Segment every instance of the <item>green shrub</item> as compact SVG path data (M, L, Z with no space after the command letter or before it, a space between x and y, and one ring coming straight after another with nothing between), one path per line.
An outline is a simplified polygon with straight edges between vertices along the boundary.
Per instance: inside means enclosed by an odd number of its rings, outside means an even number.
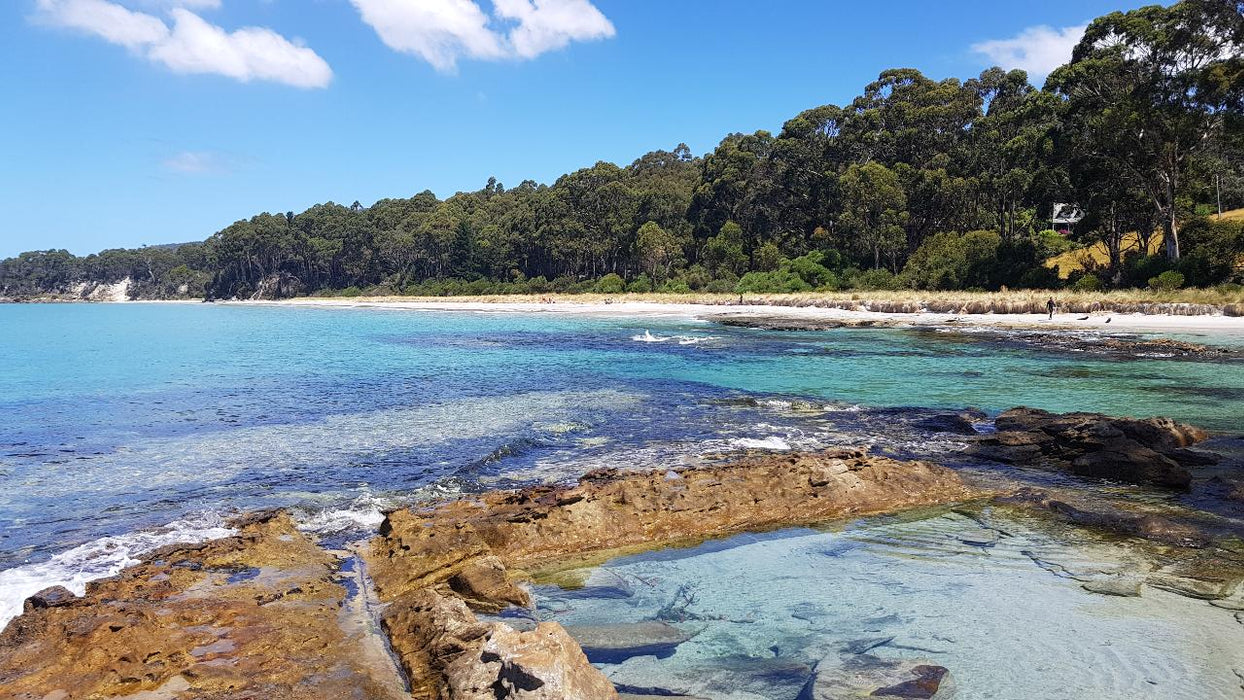
M1232 295L1239 294L1244 291L1244 285L1228 282L1217 285L1214 289L1217 293L1225 295Z
M732 293L739 281L737 277L729 276L716 279L713 279L703 286L703 291L710 293Z
M861 290L895 290L901 288L903 281L887 269L881 268L858 272L850 280L851 288Z
M1040 231L1037 235L1037 245L1041 256L1045 258L1052 257L1067 252L1076 248L1076 246L1070 239L1054 230L1050 229Z
M616 294L624 292L626 288L625 282L620 276L615 273L609 273L598 280L595 286L595 292L605 294Z
M714 279L706 268L699 264L694 264L687 268L683 276L689 289L698 290L704 289Z
M1071 289L1082 292L1093 292L1102 290L1104 285L1100 278L1094 274L1089 273L1081 276L1071 285Z
M1187 223L1180 234L1182 255L1177 268L1183 275L1190 286L1210 286L1230 279L1238 261L1244 254L1244 221L1217 221L1199 217Z
M630 293L648 293L653 290L653 286L651 280L646 273L642 273L626 287L626 291Z
M749 272L742 277L737 284L734 291L738 293L783 293L807 291L812 287L800 277L785 269L768 272Z
M786 262L783 267L799 277L812 288L830 290L836 290L840 285L837 275L823 263L826 258L825 254L819 251L815 251L793 259Z
M680 294L690 293L692 291L686 282L680 279L675 280L668 280L660 287L659 291L663 293Z
M343 289L339 292L339 296L344 297L356 297L361 296L362 292L360 288L356 286L351 286Z
M1170 291L1181 288L1183 286L1185 278L1182 273L1173 270L1169 270L1159 274L1155 277L1149 279L1148 283L1150 288L1161 291Z

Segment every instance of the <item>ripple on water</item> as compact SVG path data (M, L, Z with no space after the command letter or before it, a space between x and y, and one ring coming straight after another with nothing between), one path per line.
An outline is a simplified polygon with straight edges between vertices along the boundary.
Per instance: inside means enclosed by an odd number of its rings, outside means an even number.
M1011 520L978 521L952 512L910 522L872 522L840 532L791 531L738 537L688 550L627 557L606 564L609 597L542 586L535 589L541 615L573 626L663 618L694 636L668 658L636 657L601 668L617 682L633 686L646 677L647 687L730 700L794 700L801 686L787 676L827 658L837 661L865 653L883 658L924 660L950 668L960 698L1118 698L1233 697L1240 687L1232 670L1244 664L1244 630L1227 611L1148 587L1138 599L1106 596L1084 591L1079 582L1136 566L1115 547L1066 544Z

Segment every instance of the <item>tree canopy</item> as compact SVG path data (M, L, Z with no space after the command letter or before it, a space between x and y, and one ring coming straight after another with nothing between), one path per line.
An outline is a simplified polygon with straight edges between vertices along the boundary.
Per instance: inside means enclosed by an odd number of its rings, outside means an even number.
M1196 223L1222 201L1228 209L1244 205L1244 3L1226 0L1185 0L1169 7L1151 6L1102 16L1091 23L1068 63L1054 71L1043 88L1032 85L1023 71L991 68L970 79L932 80L913 68L885 70L847 105L825 105L802 111L778 131L728 134L712 152L695 157L685 145L649 152L625 167L604 161L564 175L548 186L527 180L510 189L491 177L480 190L439 198L431 192L346 206L329 201L298 212L262 213L233 223L201 243L106 251L80 258L58 250L31 252L0 262L0 297L36 296L129 278L131 296L234 298L337 292L440 294L611 290L732 291L905 285L932 288L1058 285L1041 264L1056 235L1046 232L1055 202L1076 203L1088 216L1069 230L1071 245L1101 242L1109 252L1107 269L1091 271L1115 285L1145 284L1148 276L1177 268L1190 283L1213 284L1238 276L1235 258L1244 244L1237 225ZM1128 232L1163 238L1165 260L1124 249Z

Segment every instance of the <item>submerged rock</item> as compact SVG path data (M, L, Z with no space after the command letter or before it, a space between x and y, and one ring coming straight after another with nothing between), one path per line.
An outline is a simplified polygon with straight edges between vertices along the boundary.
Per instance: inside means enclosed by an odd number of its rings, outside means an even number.
M1061 518L1074 525L1142 539L1157 543L1190 548L1203 548L1210 544L1213 538L1197 526L1171 516L1143 510L1114 501L1102 500L1062 500L1042 491L1024 488L995 500L998 504L1033 510L1038 509Z
M621 692L638 695L715 698L724 695L751 697L794 697L807 682L812 672L808 665L796 659L732 655L686 664L671 665L663 663L653 656L634 657L608 670L609 678Z
M913 427L931 432L946 433L961 435L974 435L979 434L974 424L974 418L978 418L976 414L953 413L946 413L932 416L916 421ZM979 418L984 418L983 414Z
M1057 414L1037 409L1015 408L1003 413L995 420L996 432L979 437L969 452L977 456L1002 462L1069 472L1078 475L1187 490L1192 482L1188 467L1215 463L1216 456L1185 449L1209 437L1203 430L1164 418L1139 420L1088 413Z
M649 655L662 658L673 653L679 645L691 637L672 625L658 620L645 622L571 626L566 630L582 647L588 659L594 663L619 663L630 657Z
M847 328L892 327L899 324L893 320L860 318L844 319L822 318L800 318L776 315L721 315L710 317L712 321L724 326L776 331L818 331Z
M1113 576L1105 578L1088 581L1081 584L1082 588L1090 592L1106 595L1125 597L1137 597L1141 595L1142 578L1134 576Z
M946 696L942 691L949 678L949 671L942 666L919 661L885 659L865 654L851 657L830 657L817 664L814 674L800 693L798 700L843 700L866 697L887 697L931 699Z

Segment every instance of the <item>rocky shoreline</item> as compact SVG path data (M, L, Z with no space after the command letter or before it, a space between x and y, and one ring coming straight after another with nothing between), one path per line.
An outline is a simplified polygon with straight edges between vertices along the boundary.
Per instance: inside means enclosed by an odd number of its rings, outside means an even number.
M669 689L613 683L592 664L645 654L658 658L687 640L684 632L662 621L576 628L507 613L533 606L528 581L555 581L567 588L583 585L586 568L622 554L694 544L727 536L928 508L955 509L982 523L969 545L988 547L1001 536L987 514L993 508L1110 537L1137 554L1134 571L1067 573L1096 594L1134 597L1146 585L1243 611L1244 551L1238 531L1222 527L1222 518L1162 503L1140 503L1106 492L1089 497L1083 490L985 487L968 483L952 469L921 461L901 461L849 448L824 452L747 455L724 463L651 472L598 469L571 485L491 492L389 513L376 536L348 551L326 550L282 512L257 514L231 523L236 535L202 544L166 547L118 576L93 582L82 599L60 588L42 590L0 634L0 685L5 697L47 700L79 698L405 698L465 700L583 698L669 696ZM974 457L1069 473L1076 478L1108 478L1182 492L1214 457L1188 448L1207 437L1196 428L1161 419L1143 421L1015 409L997 418L995 431L970 438ZM896 662L860 650L846 666L828 660L810 671L800 697L809 700L859 696L934 697L949 685L953 670L928 662ZM1232 475L1195 480L1227 503L1239 496L1240 482Z

